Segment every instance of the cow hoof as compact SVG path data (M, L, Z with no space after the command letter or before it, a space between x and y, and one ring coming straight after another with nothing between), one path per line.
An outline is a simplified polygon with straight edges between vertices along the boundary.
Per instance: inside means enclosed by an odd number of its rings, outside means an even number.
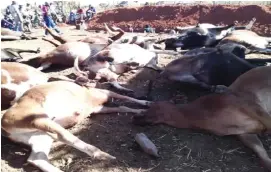
M114 160L117 158L107 153L102 151L97 151L99 152L95 152L93 157L95 158L93 159L104 160L108 160L106 161L110 160Z
M217 85L212 87L212 92L217 93L223 93L227 91L228 89L228 87L223 85Z
M150 101L149 101L145 101L144 105L146 106L150 106L154 103Z
M137 109L137 112L134 114L142 114L146 112L146 109Z
M138 97L134 95L133 96L133 97L139 100L141 100L152 101L153 99L153 97L147 96L142 96Z
M152 106L150 105L154 102L143 100L139 100L138 103L144 106L149 106L147 107Z

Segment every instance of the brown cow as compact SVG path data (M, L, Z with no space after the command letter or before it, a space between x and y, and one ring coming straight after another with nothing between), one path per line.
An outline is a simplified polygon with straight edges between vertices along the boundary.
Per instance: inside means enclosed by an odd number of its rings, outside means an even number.
M38 167L45 172L55 172L60 170L52 165L47 158L53 141L57 140L67 144L87 154L93 158L103 160L114 159L116 158L102 151L96 147L86 143L75 136L67 130L65 128L71 127L80 122L93 113L103 113L124 112L141 113L146 110L140 109L132 109L124 106L116 107L106 107L102 105L112 98L117 98L134 102L143 105L149 105L150 102L142 100L138 100L130 97L124 96L105 90L93 88L82 87L72 82L60 81L56 81L33 87L27 91L2 117L1 125L3 133L12 140L26 144L31 146L32 151L27 161Z
M188 128L203 129L220 136L229 135L236 135L241 139L244 144L250 148L257 154L269 171L271 171L271 160L258 137L257 134L263 132L270 132L271 128L271 67L267 66L255 68L241 75L224 93L216 94L212 94L198 98L198 99L190 103L179 106L179 107L167 102L160 102L154 103L146 113L142 116L135 116L134 122L138 124L166 124L178 128Z
M1 109L7 109L13 104L22 96L24 92L28 90L34 86L46 83L50 79L57 79L75 82L75 81L63 76L58 76L53 78L48 76L44 73L30 66L24 64L13 62L1 62Z

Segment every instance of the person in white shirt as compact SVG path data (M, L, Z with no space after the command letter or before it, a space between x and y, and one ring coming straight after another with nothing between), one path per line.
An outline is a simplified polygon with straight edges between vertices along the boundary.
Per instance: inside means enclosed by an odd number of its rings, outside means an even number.
M14 29L16 31L22 31L23 27L23 20L22 15L19 10L18 3L17 5L16 1L12 1L12 4L7 7L7 15L10 14L11 14L12 17L14 21L14 26L15 24Z
M50 13L52 14L56 14L56 6L52 3L50 3Z
M54 22L57 23L57 19L56 6L52 3L50 3L50 7L49 12L50 10L50 15L51 15Z
M21 10L23 11L21 11L23 16L24 22L23 21L24 25L25 26L26 26L28 31L31 32L32 32L32 28L31 19L33 18L33 14L31 6L29 3L26 3L26 7Z

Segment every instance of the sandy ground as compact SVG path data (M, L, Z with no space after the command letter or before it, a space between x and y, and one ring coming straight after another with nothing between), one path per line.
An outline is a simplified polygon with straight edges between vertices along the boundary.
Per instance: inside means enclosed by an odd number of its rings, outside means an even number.
M74 134L86 142L92 144L117 157L117 160L113 162L106 162L93 160L85 154L69 146L56 144L50 154L50 161L55 165L65 171L70 172L86 172L107 171L118 172L127 171L131 172L136 171L152 171L163 172L167 171L204 172L264 172L261 163L254 153L233 136L219 137L205 132L185 129L177 129L161 125L157 126L148 126L144 127L136 126L131 123L132 114L110 114L108 115L96 115L87 119L81 124L75 126L71 130ZM1 168L3 172L40 171L26 162L27 158L30 153L30 149L24 145L16 144L3 137L2 136L1 149ZM152 95L155 100L170 100L176 103L186 103L208 93L193 87L168 83L159 80L155 85ZM138 97L146 95L148 79L149 80L157 76L157 73L148 69L144 69L135 74L129 74L121 77L120 80L127 82L126 86L135 90L135 95ZM141 151L139 147L134 140L134 135L139 132L144 132L157 146L159 150L160 158L153 158ZM54 49L52 45L39 39L38 40L22 41L2 42L2 47L32 48L35 49L40 46L42 53ZM83 32L81 32L68 27L60 29L66 34L71 36L69 37L75 40L84 36L72 36ZM68 75L74 72L72 68L59 71L56 67L54 70L45 71L50 75L57 75L61 74ZM261 135L261 139L270 156L271 137L267 135ZM161 65L165 65L173 59L165 56L160 59ZM255 54L251 56L261 58L266 56ZM114 104L120 105L124 103L114 100ZM140 107L133 104L124 104L133 107ZM36 35L42 35L42 31L38 30Z

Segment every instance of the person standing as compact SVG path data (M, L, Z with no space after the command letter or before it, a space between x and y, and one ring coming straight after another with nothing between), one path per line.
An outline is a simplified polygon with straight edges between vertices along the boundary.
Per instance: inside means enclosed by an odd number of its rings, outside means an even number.
M86 10L86 15L89 21L92 17L93 19L93 17L96 12L95 8L91 5L89 5L89 7L87 11Z
M79 8L77 11L77 16L78 14L77 18L78 16L76 24L83 22L84 18L84 12L83 8Z
M43 18L46 26L49 28L53 28L58 34L61 34L60 30L56 27L56 25L52 19L50 15L50 6L48 2L45 2L45 3L42 7ZM45 30L45 36L49 35L48 34L47 30L46 32Z
M55 24L57 23L57 19L56 6L52 3L50 3L50 13Z
M73 10L70 12L69 19L69 24L75 24L76 20L75 13Z
M26 7L24 9L23 7L21 11L24 21L23 20L24 29L25 29L30 32L32 32L32 24L31 20L33 17L31 6L29 3L26 3Z
M23 29L23 18L19 10L19 9L18 5L16 1L12 1L12 4L8 6L6 10L6 14L9 15L9 13L12 17L14 21L14 31L22 31Z

